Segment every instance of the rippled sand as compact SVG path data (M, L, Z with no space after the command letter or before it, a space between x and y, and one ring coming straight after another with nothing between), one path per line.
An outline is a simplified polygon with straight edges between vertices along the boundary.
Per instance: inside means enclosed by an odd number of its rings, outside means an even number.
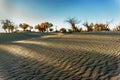
M95 32L93 33L75 33L71 34L53 33L49 34L31 33L21 33L15 34L17 33L11 34L0 34L0 80L119 80L120 78L120 32Z

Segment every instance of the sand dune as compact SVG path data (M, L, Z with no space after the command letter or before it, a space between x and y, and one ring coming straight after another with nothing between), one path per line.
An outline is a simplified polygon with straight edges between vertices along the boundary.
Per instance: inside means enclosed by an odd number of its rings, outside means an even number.
M119 80L120 78L120 32L99 32L89 33L85 32L87 33L75 33L71 34L53 33L49 34L31 33L21 33L15 34L17 33L11 34L0 34L0 80Z

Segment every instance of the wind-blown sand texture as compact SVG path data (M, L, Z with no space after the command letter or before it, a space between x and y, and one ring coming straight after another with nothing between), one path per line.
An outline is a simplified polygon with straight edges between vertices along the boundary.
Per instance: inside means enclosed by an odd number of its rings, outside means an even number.
M0 33L0 80L120 80L120 32L97 32L89 33L91 32L85 33L76 33L70 34L54 33L48 34L34 33L24 33L4 34Z

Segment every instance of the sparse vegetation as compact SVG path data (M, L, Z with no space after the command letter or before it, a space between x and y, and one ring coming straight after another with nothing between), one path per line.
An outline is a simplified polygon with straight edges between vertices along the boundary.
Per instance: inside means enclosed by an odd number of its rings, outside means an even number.
M116 25L114 29L113 27L113 31L120 31L120 23Z
M50 28L49 31L51 32L55 29L52 28Z
M73 18L69 18L65 21L67 22L71 25L73 33L74 32L79 32L78 28L75 26L77 24L81 22L79 21L74 17Z
M64 27L60 29L60 32L72 32L70 33L75 32L83 32L87 31L88 32L103 31L110 31L109 24L110 24L112 20L108 22L104 23L92 23L94 22L88 23L87 21L84 23L83 24L87 29L88 30L83 30L83 28L81 27L77 28L79 27L76 27L76 23L77 24L81 22L79 21L74 17L73 18L69 18L65 21L67 22L71 25L71 29L67 29L67 31ZM20 22L19 27L23 29L23 31L31 31L31 29L35 29L39 31L39 32L43 32L44 34L45 31L48 32L50 31L51 32L55 29L51 28L53 25L52 23L47 22L43 22L43 23L36 25L33 27L26 23L21 23ZM9 20L1 20L2 27L6 33L10 33L11 31L11 33L15 31L15 32L19 32L20 30L18 28L14 27L14 23ZM112 30L115 31L120 31L120 25L118 25ZM57 31L57 26L55 27L56 29L56 33Z
M88 22L86 22L82 24L87 28L87 30L88 32L93 31L94 24L92 23L88 24Z
M120 31L120 25L115 28L117 29L115 30Z
M107 24L100 23L102 24L95 24L94 29L94 31L110 31L110 29L109 29Z
M60 32L65 33L66 31L66 29L65 28L62 28L61 27Z
M2 27L6 33L12 33L14 30L14 23L7 19L5 20L1 20Z
M81 28L79 28L79 32L82 32L84 30Z
M26 23L20 23L19 26L20 27L24 30L22 31L27 31L27 28L30 26Z
M35 30L36 28L39 32L43 32L47 31L48 33L48 29L53 26L53 24L48 22L44 22L44 23L39 24L35 26Z

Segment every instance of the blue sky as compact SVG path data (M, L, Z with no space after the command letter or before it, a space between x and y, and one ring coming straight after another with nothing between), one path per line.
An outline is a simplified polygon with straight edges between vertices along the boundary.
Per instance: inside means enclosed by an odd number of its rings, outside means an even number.
M113 21L110 26L111 28L115 26L114 24L119 22L120 16L120 0L1 0L1 2L4 2L4 5L0 6L1 7L3 7L2 11L5 17L4 17L1 19L6 18L11 19L13 21L17 24L23 22L25 22L33 26L37 24L39 24L46 21L50 22L54 24L54 26L63 27L70 28L70 25L64 21L70 17L75 17L81 21L81 23L77 26L79 26L83 27L82 23L86 21L87 20L89 22L99 23L109 21L112 19L113 19ZM1 12L0 15L2 15Z

